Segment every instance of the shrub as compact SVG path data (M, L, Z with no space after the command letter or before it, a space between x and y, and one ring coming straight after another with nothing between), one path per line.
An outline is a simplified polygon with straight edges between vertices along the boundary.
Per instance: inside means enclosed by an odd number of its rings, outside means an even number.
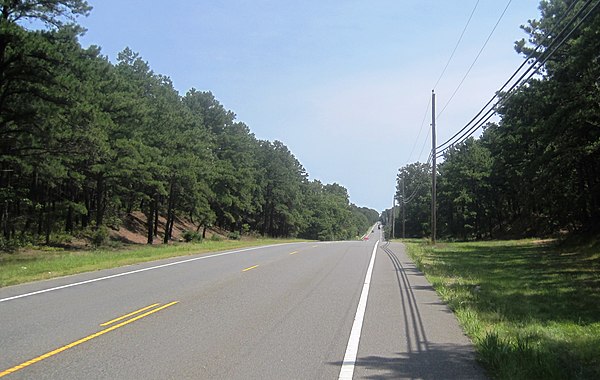
M240 235L239 232L231 232L228 234L228 238L231 240L238 240L240 239Z
M51 239L52 243L57 244L69 244L73 241L73 236L67 233L63 233L61 232L59 233L54 233L51 237Z
M242 230L244 235L248 235L251 231L250 225L246 223L242 225Z
M98 247L104 245L108 242L109 235L109 231L107 227L105 226L100 226L95 230L91 232L90 238L91 242L94 247Z
M20 247L19 243L20 242L14 239L8 240L7 240L2 237L0 237L0 251L5 252L14 252Z
M195 231L188 230L184 230L182 234L182 237L185 242L201 242L202 240L202 234L199 233Z

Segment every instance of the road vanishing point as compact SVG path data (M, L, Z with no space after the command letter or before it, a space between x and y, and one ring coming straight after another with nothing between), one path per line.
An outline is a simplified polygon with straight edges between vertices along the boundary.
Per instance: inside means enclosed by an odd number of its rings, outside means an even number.
M365 241L291 243L184 257L88 273L0 289L0 376L9 379L410 379L484 379L485 374L476 361L473 346L460 328L454 316L406 254L403 244L384 242L380 230L374 229Z

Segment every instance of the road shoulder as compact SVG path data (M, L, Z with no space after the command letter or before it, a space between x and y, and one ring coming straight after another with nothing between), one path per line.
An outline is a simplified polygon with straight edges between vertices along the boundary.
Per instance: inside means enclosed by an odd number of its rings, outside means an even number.
M453 313L439 298L430 284L405 253L405 247L400 243L386 243L380 244L377 256L358 354L354 378L373 378L384 379L388 378L461 379L486 379L484 372L476 361L474 347L459 325Z

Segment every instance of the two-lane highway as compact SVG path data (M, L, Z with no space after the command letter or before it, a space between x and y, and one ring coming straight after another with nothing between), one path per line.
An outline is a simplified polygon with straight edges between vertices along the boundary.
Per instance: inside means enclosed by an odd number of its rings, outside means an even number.
M431 377L415 376L407 357L394 357L410 341L412 346L428 332L410 335L413 329L427 329L400 317L409 309L412 316L421 307L417 299L410 300L402 291L403 278L398 274L407 263L396 260L402 246L389 246L380 242L380 231L376 229L368 241L320 243L296 243L179 258L0 289L0 375L8 378L67 379L95 378L148 379L180 378L199 379L334 379L339 377L347 354L368 269L373 257L371 287L359 336L358 357L352 362L354 378L377 376L400 377ZM427 335L427 344L412 347L408 353L450 350L464 346L464 353L451 356L451 362L459 363L459 373L464 374L464 368L474 368L474 375L482 374L473 361L473 355L454 319L454 328L463 341L437 345L434 335ZM420 323L434 317L420 315ZM416 363L427 364L421 357L415 357ZM426 369L419 368L419 374L426 374Z

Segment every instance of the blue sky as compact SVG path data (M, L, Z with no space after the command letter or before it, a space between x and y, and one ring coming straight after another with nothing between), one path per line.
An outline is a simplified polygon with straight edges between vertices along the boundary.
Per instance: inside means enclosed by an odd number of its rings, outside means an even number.
M88 30L82 41L83 46L98 45L113 62L118 52L127 46L139 53L157 73L169 76L182 95L191 88L210 90L223 105L237 114L238 120L245 122L258 138L281 141L289 147L313 179L328 183L337 182L347 188L353 203L380 211L391 206L397 169L414 161L426 162L431 142L426 140L430 121L429 113L423 123L432 88L443 69L477 1L405 0L307 0L301 1L247 0L177 0L170 2L146 0L88 0L94 8L90 16L79 20ZM443 142L470 120L522 62L513 47L515 41L526 36L519 26L539 17L538 0L513 0L485 49L457 94L437 120L439 142ZM480 0L470 24L446 72L436 88L438 111L443 108L482 46L509 0Z

